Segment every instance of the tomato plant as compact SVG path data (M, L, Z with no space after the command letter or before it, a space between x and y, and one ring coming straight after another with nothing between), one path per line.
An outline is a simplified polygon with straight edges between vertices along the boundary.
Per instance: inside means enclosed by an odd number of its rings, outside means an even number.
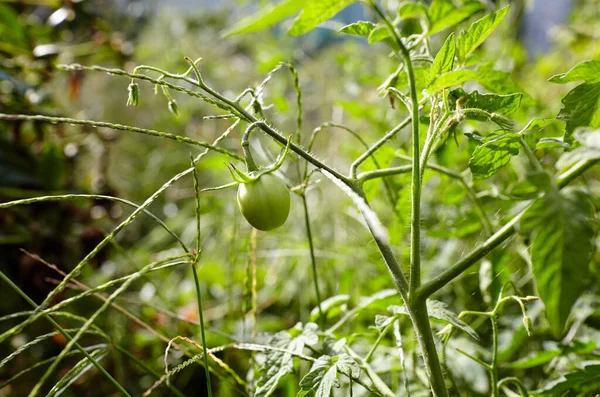
M1 271L0 276L33 310L4 316L8 321L23 316L0 335L1 344L24 334L28 325L42 318L66 339L58 356L50 357L29 394L39 395L74 353L85 355L51 387L50 395L63 390L92 366L123 395L130 393L102 362L110 351L138 362L123 346L129 335L107 332L97 326L108 308L126 311L124 320L157 337L157 348L146 355L148 377L157 378L144 386L145 394L159 391L181 395L187 371L202 380L200 393L262 396L592 396L600 390L597 214L599 206L596 165L600 162L600 56L587 23L575 33L583 37L568 55L570 68L537 64L544 71L535 76L511 34L520 12L503 2L432 0L431 2L354 0L287 1L266 4L254 14L239 19L224 33L228 41L277 26L294 17L287 32L292 36L308 35L321 25L331 28L336 22L328 21L353 2L370 20L355 20L336 31L349 40L322 56L336 58L326 67L311 65L310 54L286 63L274 55L272 69L261 82L242 90L230 81L217 81L223 60L187 58L170 68L140 65L131 71L87 64L56 65L57 70L92 75L98 73L122 77L129 84L128 104L143 112L146 85L153 85L170 120L185 120L193 126L195 115L202 110L206 124L214 122L222 132L211 135L208 128L158 129L54 115L0 114L6 123L54 123L109 129L161 139L194 152L189 160L140 204L111 195L102 196L133 209L65 275L42 302L33 302ZM105 246L120 244L119 236L141 213L147 215L171 243L151 258L139 255L141 264L121 277L112 277L96 287L79 284L80 275ZM187 328L168 327L157 314L152 327L116 301L135 283L165 269L169 278L164 285L182 285L174 291L145 284L140 293L140 306L185 323ZM0 203L0 210L16 211L17 206L68 199L100 198L100 194L54 194ZM79 327L65 330L56 318L64 315L66 305L92 295L103 301L98 309L66 314ZM159 293L187 303L195 289L198 316L178 315L168 306L172 299L152 300ZM165 207L166 222L150 210L165 191L176 191L177 205ZM53 331L23 344L1 361L0 370L32 345L53 336ZM329 103L319 92L325 85L330 91L332 75L340 75L340 94ZM258 168L252 154L268 162L278 147L285 148L271 167ZM273 233L258 234L236 219L236 204L251 227ZM225 159L234 182L222 181ZM290 206L290 191L302 200L302 206ZM63 291L75 284L79 289L62 300ZM90 336L102 339L102 344L87 345ZM205 368L201 376L192 365L199 362ZM239 255L244 269L234 267ZM214 88L231 82L231 89Z

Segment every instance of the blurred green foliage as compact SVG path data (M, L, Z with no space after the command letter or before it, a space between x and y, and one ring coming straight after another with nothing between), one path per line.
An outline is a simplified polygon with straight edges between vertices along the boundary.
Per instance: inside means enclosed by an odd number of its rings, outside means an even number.
M167 100L141 81L138 107L126 107L128 79L109 75L55 70L55 64L74 62L132 69L138 65L152 65L178 73L188 68L183 57L201 58L203 78L230 97L259 82L281 61L292 60L298 67L303 98L305 135L327 120L351 126L366 142L373 142L407 115L397 102L395 110L377 89L398 66L377 46L369 46L360 37L314 43L314 36L288 37L280 28L224 39L223 32L241 18L246 6L232 3L215 10L158 8L152 12L139 3L50 2L45 6L0 3L0 113L63 115L140 126L211 142L232 124L227 120L205 120L215 110L196 99L173 93L179 107L179 118L168 112ZM203 247L200 270L209 347L254 339L265 342L267 334L308 322L316 304L300 199L293 194L290 221L275 232L258 234L254 253L251 230L237 212L234 189L201 194ZM171 141L99 128L31 122L0 123L0 201L68 192L110 194L141 204L174 174L188 167L191 148ZM43 300L60 275L19 249L24 248L67 272L132 210L109 201L80 200L37 204L0 212L0 267L36 301ZM552 76L586 59L599 59L598 28L600 13L596 0L579 0L568 24L555 31L553 50L531 62L516 37L519 12L513 11L477 54L494 69L506 73L492 75L493 83L518 89L523 95L521 107L511 116L522 129L530 118L554 118L561 108L560 100L570 87L545 82ZM393 287L379 254L351 201L341 196L334 185L317 182L307 193L315 241L321 296L349 295L326 313L332 325L365 296ZM188 266L147 274L117 301L139 320L112 309L97 323L115 342L162 375L166 343L158 334L168 339L181 335L200 341L193 277ZM518 307L509 307L501 319L500 372L516 375L533 390L543 380L571 367L571 359L598 358L600 318L597 295L579 306L575 314L588 311L575 344L588 346L579 350L552 340L542 317L542 304L531 304L530 316L539 332L527 338ZM423 187L424 279L436 275L481 241L485 234L464 190L445 175L426 173ZM451 304L453 311L489 309L504 282L511 280L527 295L534 295L524 249L530 242L520 237L448 287L436 298ZM178 252L176 242L148 217L140 217L77 278L91 287L139 270L143 265ZM380 180L367 182L364 190L387 227L401 263L409 263L410 174L387 179L392 193L387 196ZM190 245L195 241L194 192L191 178L185 178L160 197L148 208ZM514 201L506 199L519 184L526 158L519 158L497 173L496 179L474 182L483 204L501 225L515 210ZM456 387L466 396L489 396L487 376L482 367L457 353L456 348L488 354L462 334L452 338L447 353ZM295 96L292 80L284 69L273 76L264 94L265 116L284 132L295 130ZM437 164L464 171L478 143L466 136L485 136L497 127L489 123L469 122L456 131L457 143L451 139L435 151ZM314 153L339 169L346 169L364 149L341 130L326 128L317 136ZM387 313L387 306L401 303L395 295L376 302L343 327L346 339L365 350L378 337L373 322L374 313ZM156 381L125 356L113 352L101 362L132 395L140 395ZM57 355L65 341L58 336L37 345L0 370L0 383L38 361ZM230 182L223 158L211 153L197 165L202 188ZM114 389L93 369L77 379L64 395L115 395ZM391 337L383 341L384 353L371 362L388 384L398 385L396 348ZM198 365L191 365L170 381L186 395L205 395L205 378ZM407 129L375 156L383 167L406 164L396 156L405 153L411 135ZM254 353L228 349L217 355L238 374L252 374ZM0 346L0 358L51 328L40 321ZM235 396L241 388L223 370L213 375L213 388L218 396ZM25 396L42 372L36 371L0 390L0 395ZM305 362L281 383L277 396L293 396L309 366ZM0 315L31 309L3 284ZM257 162L268 164L279 148L262 135L256 141ZM249 305L251 290L249 274L255 260L258 319L254 336ZM68 309L86 318L98 308L100 301L90 296ZM543 350L561 352L541 365L514 365ZM563 126L553 121L537 137L560 136ZM238 127L222 146L237 150L242 129ZM406 337L407 362L416 362L415 339ZM491 343L488 323L476 328L484 347ZM592 265L588 287L597 289L600 280L598 267ZM545 149L542 160L552 164L559 154L553 148ZM295 178L296 164L288 160L282 174ZM65 359L54 382L79 359ZM173 351L168 360L170 368L182 361L181 353ZM600 198L596 171L587 185ZM443 45L442 34L432 37L433 53ZM407 22L401 32L408 36L419 28ZM0 322L2 332L17 323L14 319ZM170 395L168 388L158 387L152 395ZM98 338L86 335L83 341L92 345ZM63 327L79 326L66 318ZM60 299L75 294L69 288ZM364 171L376 168L367 161Z

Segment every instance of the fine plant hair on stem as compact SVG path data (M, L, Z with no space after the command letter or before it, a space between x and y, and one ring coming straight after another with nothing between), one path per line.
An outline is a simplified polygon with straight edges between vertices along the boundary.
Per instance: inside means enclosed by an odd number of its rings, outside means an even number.
M228 156L237 160L243 160L243 158L237 154L216 146L189 138L165 132L118 124L91 120L82 120L63 117L54 117L39 115L17 115L0 113L0 119L10 121L19 120L24 121L28 120L35 121L42 121L52 123L60 123L76 125L85 125L108 128L118 130L134 132L147 135L160 137L173 140L180 142L202 147Z

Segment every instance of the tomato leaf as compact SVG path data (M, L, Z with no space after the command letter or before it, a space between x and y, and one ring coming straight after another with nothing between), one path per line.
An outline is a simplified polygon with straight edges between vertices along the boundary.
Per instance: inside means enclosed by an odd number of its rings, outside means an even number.
M374 44L383 41L391 36L387 26L385 25L378 25L374 29L373 28L369 34L368 39L369 44Z
M533 243L530 249L533 272L537 283L538 292L546 307L546 314L552 330L556 337L560 336L564 328L573 305L583 291L589 279L589 262L594 248L593 239L595 232L591 225L595 213L593 204L584 192L572 189L561 192L552 188L543 196L535 200L531 207L527 210L520 222L521 231L532 232Z
M318 336L316 335L317 325L313 323L307 323L303 328L299 325L289 331L282 331L275 334L268 343L271 346L282 350L268 350L265 354L266 358L264 364L261 368L262 376L258 379L255 394L258 397L267 397L274 393L281 378L288 374L293 372L293 354L302 352L305 344L314 344L318 342Z
M357 36L368 37L371 32L376 26L374 23L366 21L358 21L358 22L347 25L343 27L338 32L343 33Z
M293 36L298 36L306 33L318 26L321 23L331 18L347 6L357 1L358 0L308 0L299 16L295 20L288 33Z
M569 373L556 380L549 383L541 389L535 391L536 395L548 395L553 396L562 395L566 392L575 392L586 386L588 391L593 389L589 387L595 385L600 388L600 361L588 361L580 364L578 370Z
M490 94L481 94L477 91L475 91L468 93L461 89L457 89L452 92L453 95L458 98L463 98L462 108L475 108L484 110L491 113L496 113L506 115L512 113L517 110L520 106L523 95L519 93L506 95Z
M266 6L255 13L247 16L242 19L224 33L225 36L230 36L260 31L271 27L284 20L297 14L304 7L305 1L299 0L284 0L276 4L270 3Z
M590 60L579 63L566 73L558 74L551 77L548 81L553 83L562 84L571 82L584 81L592 83L600 81L600 61L596 60Z
M465 31L461 31L459 36L457 45L458 53L458 58L463 61L480 45L481 45L503 20L506 16L510 7L508 5L492 14L486 16L475 22Z
M519 135L513 132L500 130L490 134L482 140L483 144L477 147L473 153L469 163L469 167L475 180L488 178L494 174L509 162L513 155L518 154L521 146Z
M405 19L416 17L420 14L426 15L427 11L427 7L423 4L418 2L410 1L403 1L399 6L397 11L400 18Z
M454 65L455 49L456 48L455 43L454 33L451 33L446 40L439 51L436 56L429 72L429 76L427 80L427 86L438 76L444 73L452 71Z
M451 0L433 0L427 14L429 22L429 28L427 34L432 35L448 27L456 25L484 8L484 7L479 1L472 1L466 2L460 7L455 7Z
M358 365L350 356L343 354L338 357L331 357L326 355L319 357L310 370L308 374L304 376L300 383L301 390L298 392L297 397L330 397L332 389L340 386L337 376L338 371L355 376L359 376L360 372Z
M450 71L437 76L429 83L429 87L427 89L428 93L432 95L441 90L445 88L460 85L467 81L477 80L480 75L477 71L469 70L457 70L453 71Z
M592 130L583 127L579 127L574 133L575 140L580 146L562 155L556 164L556 169L563 171L580 161L587 160L595 160L600 159L600 129Z
M555 75L548 80L551 82L561 84L572 82L581 81L585 82L572 89L562 100L563 107L557 116L558 119L566 122L566 128L564 137L565 143L572 143L573 133L576 128L582 126L593 128L600 128L600 61L586 61L577 65L566 73Z

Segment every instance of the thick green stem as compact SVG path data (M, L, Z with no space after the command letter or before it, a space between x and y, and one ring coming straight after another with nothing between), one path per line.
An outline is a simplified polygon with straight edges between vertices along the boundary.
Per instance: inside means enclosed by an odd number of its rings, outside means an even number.
M421 260L420 255L420 208L421 186L420 157L419 113L419 104L415 77L410 53L400 38L395 28L384 13L375 2L371 2L373 8L380 16L388 28L400 50L400 54L405 64L408 78L411 103L412 141L412 156L413 162L411 190L412 205L411 208L411 243L410 266L410 294L412 297L420 285L420 264Z
M433 393L434 397L449 397L429 321L425 298L421 300L417 294L420 286L421 274L420 208L421 192L420 149L419 118L419 105L415 77L410 53L400 38L395 28L376 2L371 1L371 5L377 14L381 17L400 49L400 54L406 66L411 102L412 140L412 172L411 195L412 199L411 214L411 236L410 269L409 301L404 301L408 308L424 361L430 384L430 388Z
M443 375L440 362L432 332L425 300L416 300L410 305L409 312L410 316L425 365L426 370L429 380L431 389L434 397L449 397L448 392Z

